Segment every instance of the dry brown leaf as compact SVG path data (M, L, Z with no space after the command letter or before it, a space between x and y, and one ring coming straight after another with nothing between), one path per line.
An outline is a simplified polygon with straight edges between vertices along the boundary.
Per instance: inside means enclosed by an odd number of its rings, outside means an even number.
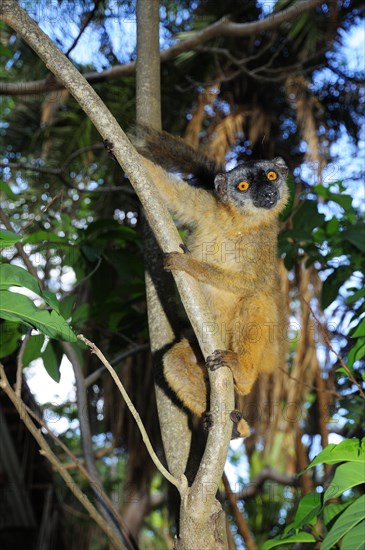
M184 139L188 144L197 149L199 145L200 134L206 113L206 106L211 106L215 100L219 91L219 84L208 88L199 94L197 104L193 112L191 120L188 122L185 133Z
M318 132L317 113L322 113L322 107L317 97L310 91L308 81L301 75L288 77L285 87L288 99L296 112L297 121L298 127L303 139L307 144L306 160L312 163L317 169L317 175L319 179L326 164L325 157L323 150L323 142L319 139Z
M250 118L250 123L248 136L250 141L253 147L258 141L265 139L264 138L268 139L270 135L271 127L271 123L265 112L259 107L256 107L253 112Z
M212 133L212 138L208 143L205 149L205 153L211 158L213 158L219 163L224 163L227 154L237 140L237 136L242 132L245 116L242 111L238 111L230 114L217 124Z

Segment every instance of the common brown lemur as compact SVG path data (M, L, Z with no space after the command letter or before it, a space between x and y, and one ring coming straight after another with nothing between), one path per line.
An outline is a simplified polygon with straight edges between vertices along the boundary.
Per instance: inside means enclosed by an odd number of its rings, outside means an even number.
M209 403L209 385L207 370L227 366L232 370L236 393L243 396L249 393L259 373L272 371L284 360L285 348L283 333L285 322L285 301L281 291L277 260L278 215L287 204L288 192L286 181L288 169L283 159L243 161L229 172L179 139L165 132L160 132L138 125L131 136L165 202L178 221L190 228L186 252L171 252L165 256L165 269L184 271L199 281L212 311L215 325L206 329L219 331L225 350L217 350L205 361L195 341L184 337L165 354L163 361L164 376L182 403L195 414L202 416L207 411ZM231 415L234 424L233 435L248 436L248 425L238 412ZM193 177L189 183L171 172Z

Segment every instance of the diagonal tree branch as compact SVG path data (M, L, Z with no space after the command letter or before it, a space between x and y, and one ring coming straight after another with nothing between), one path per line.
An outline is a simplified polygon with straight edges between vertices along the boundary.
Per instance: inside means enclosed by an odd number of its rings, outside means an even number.
M114 532L116 536L121 538L128 549L135 550L135 543L131 540L131 536L125 525L122 525L122 520L117 510L105 492L96 466L92 441L92 436L89 417L86 386L78 355L73 346L68 342L63 342L63 348L73 368L76 384L77 405L82 447L84 459L88 474L92 480L91 487L96 499L97 507L99 511Z
M183 477L179 480L169 473L158 458L153 448L141 419L137 411L129 397L120 379L106 358L96 345L81 334L77 337L90 348L91 352L95 354L110 373L137 424L142 436L143 440L156 467L168 481L178 488L182 492L186 484L185 480Z
M57 48L49 38L21 8L15 0L2 0L2 19L19 32L45 63L48 68L61 80L89 117L103 138L112 144L113 155L126 172L142 203L147 219L155 234L157 240L164 251L178 251L182 243L172 219L150 179L148 173L141 162L141 158L104 104L96 93L72 64ZM200 517L191 516L191 520L196 526L196 520L200 521L212 510L217 489L227 454L231 432L231 421L229 415L234 408L233 378L230 369L224 367L209 373L211 392L211 409L213 426L209 432L207 446L193 487L189 492L188 498L192 505L192 511L197 498L201 502ZM222 344L218 336L205 331L205 326L211 326L212 316L206 301L200 291L198 283L183 273L175 272L174 277L183 303L205 358L216 349L222 349Z
M245 543L247 550L258 550L254 540L245 518L244 518L243 514L239 509L237 503L237 499L230 486L228 478L225 472L223 474L223 482L225 489L225 495L229 502L237 527L238 531L242 538Z
M269 15L262 20L245 23L234 23L226 16L190 37L182 40L161 52L160 61L164 62L172 59L184 52L194 49L212 39L221 36L243 37L252 35L279 27L282 24L291 21L300 15L322 3L322 0L299 0L294 5L279 12ZM63 82L47 78L42 80L24 83L0 83L0 95L31 95L64 89ZM101 72L90 72L84 74L84 78L91 84L96 84L135 74L136 66L135 62L122 65L118 65ZM7 9L4 5L3 12Z
M141 158L135 150L113 116L96 93L72 64L57 48L49 38L19 6L15 0L4 0L2 6L2 18L25 38L31 46L55 74L67 87L94 124L104 139L113 143L113 153L115 157L127 173L145 209L148 220L154 230L158 241L162 249L166 251L178 250L182 243L172 219L149 178L148 173L141 163ZM176 273L175 278L177 282L193 323L200 338L204 352L208 355L212 338L207 334L203 334L204 329L203 324L210 317L208 307L200 295L197 283L182 274Z
M142 226L144 247L145 277L149 335L154 369L156 402L163 447L170 472L179 479L185 471L190 451L191 433L188 423L188 415L183 409L171 400L159 383L162 373L162 350L167 350L175 340L176 308L174 283L170 274L165 272L158 244L143 215ZM159 0L137 0L137 54L136 77L136 123L146 125L161 130L161 80L159 38Z
M40 453L46 457L55 469L61 476L71 491L88 512L90 516L104 532L117 550L125 550L127 548L116 535L110 525L105 521L85 494L81 490L75 482L65 467L58 459L49 446L42 434L40 429L37 429L26 410L23 402L12 389L10 384L6 376L3 365L0 362L0 387L4 392L13 404L27 428L37 442L40 448Z
M114 535L124 546L125 550L132 550L136 548L135 544L127 530L123 524L118 512L105 492L101 483L94 459L90 426L87 409L86 387L77 355L72 345L67 342L63 343L64 350L70 361L73 367L76 381L77 391L77 399L81 437L85 461L87 468L87 477L90 482L90 486L95 496L98 510L108 526L113 531ZM24 407L21 397L23 358L25 347L29 338L29 332L22 343L18 356L15 392L17 403L13 402L16 407L18 403ZM46 209L64 192L62 188L51 201L26 224L19 232L20 233L33 222L36 217ZM19 245L18 250L26 266L33 266L24 250L22 243L16 243ZM0 208L1 220L7 228L7 221L11 227L5 215ZM42 282L39 278L35 269L32 273L42 287ZM7 380L4 370L3 377L6 386ZM48 459L53 463L50 457L49 453L45 453ZM22 418L29 429L29 426L22 416ZM61 475L63 475L59 468Z

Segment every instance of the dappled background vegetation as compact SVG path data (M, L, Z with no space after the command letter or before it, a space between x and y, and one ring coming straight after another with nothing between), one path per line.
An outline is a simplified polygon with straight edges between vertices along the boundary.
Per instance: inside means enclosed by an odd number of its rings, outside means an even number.
M271 376L261 378L242 406L254 430L252 436L231 447L226 481L238 494L232 505L223 494L236 548L261 548L265 541L281 533L305 532L312 547L322 540L346 508L362 501L361 473L351 485L346 476L341 492L328 495L326 507L320 497L335 472L327 462L295 478L326 445L363 436L363 373L361 361L365 352L363 258L365 238L362 214L364 136L361 117L364 95L360 41L362 9L359 1L324 2L277 28L240 37L219 36L162 63L162 126L229 167L243 159L282 156L290 168L291 201L281 218L278 267L287 296L289 362ZM140 210L139 202L121 169L105 149L96 130L67 91L53 88L54 80L31 49L2 24L1 59L2 94L1 151L2 227L22 235L21 246L4 248L2 261L26 267L38 277L42 291L56 292L62 317L70 321L73 329L97 343L116 368L144 422L155 448L162 455L148 343ZM164 549L172 546L167 488L151 461L120 396L94 356L80 350L98 472L140 548ZM74 3L23 2L25 8L83 73L92 77L95 89L125 130L135 121L135 78L132 67L109 76L107 69L135 60L135 2L81 1ZM161 1L161 49L166 49L177 39L187 38L227 14L236 22L255 21L294 4L291 0L238 2L230 0L212 1ZM32 533L34 541L50 534L39 527L52 513L58 514L59 548L106 548L108 543L55 475L46 482L54 488L53 508L36 510ZM31 334L21 349L25 377L44 368L57 381L64 349L59 340L51 338L45 348L43 335ZM77 402L72 398L55 405L41 402L46 417L63 419L51 424L76 455L82 455ZM23 320L6 317L1 326L1 357L8 372L15 372L22 336L30 332ZM330 464L350 460L349 469L355 469L353 447L347 460L340 452ZM71 466L70 471L80 484L85 483ZM56 447L65 463L69 459Z

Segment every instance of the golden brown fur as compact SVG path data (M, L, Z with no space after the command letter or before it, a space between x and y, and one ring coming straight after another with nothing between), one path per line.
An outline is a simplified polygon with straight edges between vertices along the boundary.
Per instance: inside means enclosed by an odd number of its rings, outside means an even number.
M167 173L163 168L146 159L145 163L166 204L179 221L192 229L187 241L188 253L175 252L167 255L165 263L166 269L184 271L199 281L213 313L215 325L206 329L219 332L226 351L216 352L207 361L208 367L215 368L225 363L231 368L237 393L247 395L260 372L271 372L282 361L285 350L283 343L283 298L281 294L277 269L276 246L278 227L277 217L287 201L287 189L285 183L281 185L280 196L276 204L270 208L257 208L249 202L243 207L230 198L221 202L221 189L215 193L191 186L180 178ZM194 350L196 346L185 337L164 356L164 373L167 381L184 405L197 415L203 415L209 407L209 387L206 366L200 353ZM249 433L246 422L242 420L238 427L241 436Z

